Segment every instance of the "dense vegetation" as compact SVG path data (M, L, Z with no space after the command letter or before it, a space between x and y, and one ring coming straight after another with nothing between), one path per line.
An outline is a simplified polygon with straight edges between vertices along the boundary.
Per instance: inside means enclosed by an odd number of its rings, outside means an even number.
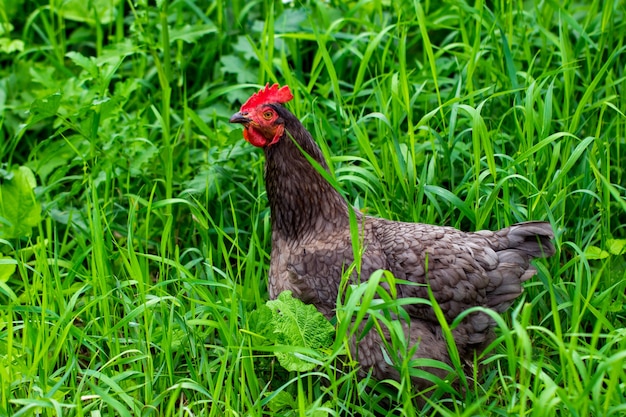
M626 93L626 7L623 1L360 1L222 1L2 0L0 11L0 356L0 415L179 415L226 416L251 415L450 415L615 416L626 414L626 260ZM501 227L529 219L550 221L556 232L557 255L537 263L539 271L509 315L497 318L499 338L477 362L474 378L442 384L426 400L407 383L380 383L355 377L355 365L345 358L345 327L315 350L269 335L266 281L270 242L270 216L264 194L262 152L243 141L240 128L227 121L251 93L267 82L290 85L296 97L289 106L316 137L346 198L361 210L387 218L449 225L466 230ZM353 288L341 315L364 309L388 318L370 299L375 287ZM278 360L286 354L317 366L310 370L287 371ZM399 308L389 295L381 294L391 310ZM410 361L397 364L410 371Z

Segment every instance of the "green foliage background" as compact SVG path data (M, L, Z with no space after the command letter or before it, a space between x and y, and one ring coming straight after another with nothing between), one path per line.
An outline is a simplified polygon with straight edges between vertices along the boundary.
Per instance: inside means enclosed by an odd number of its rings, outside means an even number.
M625 1L315 1L86 1L0 0L0 234L0 415L408 415L620 415L626 412L625 266L626 218ZM367 213L398 220L444 224L467 230L498 228L529 219L550 221L556 230L557 256L538 263L539 272L510 316L498 318L500 338L477 363L483 365L463 386L443 384L426 400L407 383L411 362L397 357L404 379L395 385L355 378L355 364L343 358L348 330L341 327L322 358L308 359L318 366L311 371L287 372L274 358L299 351L298 347L265 341L259 317L267 299L266 279L270 245L270 217L264 193L262 152L246 143L228 119L248 96L266 82L290 85L296 98L289 106L313 134L332 166L333 174L350 202ZM370 302L376 287L352 289L341 315L369 311L384 323L389 314ZM394 352L409 351L398 331L393 340ZM400 308L391 297L379 293L391 310Z

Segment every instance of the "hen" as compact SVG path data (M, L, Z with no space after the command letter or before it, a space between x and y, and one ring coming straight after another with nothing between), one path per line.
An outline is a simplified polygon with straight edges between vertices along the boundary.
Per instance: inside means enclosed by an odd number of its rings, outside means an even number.
M289 86L268 85L250 98L229 121L244 125L243 137L251 144L264 149L266 159L265 182L272 218L272 245L269 275L269 291L271 299L288 289L304 302L314 304L329 320L334 314L342 273L354 260L350 231L348 204L303 155L303 151L324 168L329 169L320 149L298 119L282 105L293 98ZM366 280L377 269L389 270L398 279L429 285L448 322L452 322L460 313L474 306L488 307L500 313L506 310L522 292L521 283L534 275L537 270L529 263L533 258L550 256L554 253L552 228L548 222L530 222L517 224L501 230L466 233L453 228L416 223L396 222L364 215L355 210L364 246L361 268L361 279ZM414 358L426 358L451 363L444 335L432 308L424 304L411 304L405 307L411 319L403 328L412 345L418 345ZM474 313L466 317L452 332L461 357L470 360L485 347L492 337L494 324L486 313ZM371 372L376 379L399 378L398 371L385 362L379 333L371 330L352 348L358 359L363 372ZM427 285L398 285L398 297L428 298ZM424 387L430 384L425 380L414 378L414 384ZM436 368L428 368L437 375L444 378L446 372Z

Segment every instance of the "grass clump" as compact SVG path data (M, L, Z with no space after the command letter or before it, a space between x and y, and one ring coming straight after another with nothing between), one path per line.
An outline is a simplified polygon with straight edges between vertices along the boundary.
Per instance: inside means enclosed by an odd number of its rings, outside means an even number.
M9 415L413 415L620 416L626 411L626 332L624 328L626 276L625 82L624 8L622 2L572 1L563 5L547 2L247 2L63 2L5 2L0 18L0 300L0 415ZM262 157L227 119L258 86L267 82L289 83L296 96L291 108L317 139L350 203L369 213L396 220L444 224L467 230L502 227L529 219L550 221L556 230L557 255L538 264L539 273L510 314L496 318L499 337L484 356L476 358L475 374L459 386L444 382L426 398L407 383L414 363L400 363L405 380L391 384L358 378L344 347L348 329L339 326L334 341L317 353L267 341L258 320L267 300L266 280L270 243L270 217L264 194ZM402 313L399 301L375 288L373 283L352 289L341 313L347 317L361 310L394 327L390 312ZM311 370L288 371L275 359L278 352L317 365ZM393 340L394 351L408 350L399 332ZM377 291L385 306L364 302Z

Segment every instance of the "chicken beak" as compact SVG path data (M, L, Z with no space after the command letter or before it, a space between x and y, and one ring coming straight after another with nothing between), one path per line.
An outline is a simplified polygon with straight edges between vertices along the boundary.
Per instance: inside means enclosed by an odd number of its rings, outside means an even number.
M240 112L238 112L231 116L229 120L230 123L239 123L245 125L246 125L251 122L251 119L250 119Z

